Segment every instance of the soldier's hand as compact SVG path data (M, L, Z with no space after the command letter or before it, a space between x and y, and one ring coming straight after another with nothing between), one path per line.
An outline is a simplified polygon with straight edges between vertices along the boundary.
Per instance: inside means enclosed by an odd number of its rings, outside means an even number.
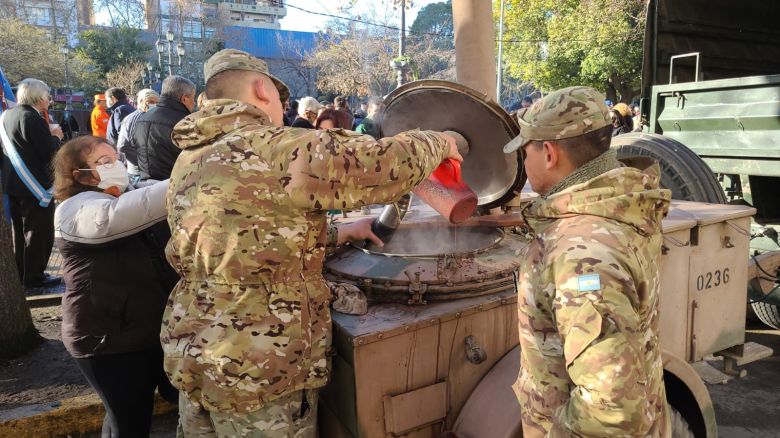
M338 235L337 244L340 245L350 241L356 241L369 240L376 245L380 247L384 246L383 241L371 231L371 225L374 218L364 218L348 224L338 225Z
M462 155L459 153L455 138L445 133L441 133L442 136L447 139L449 146L449 151L445 158L451 158L460 162L464 161Z

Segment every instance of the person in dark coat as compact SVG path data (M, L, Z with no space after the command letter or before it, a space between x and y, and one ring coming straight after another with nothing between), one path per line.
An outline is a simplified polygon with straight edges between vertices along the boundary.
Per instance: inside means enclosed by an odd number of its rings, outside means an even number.
M164 249L168 239L165 200L168 180L135 189L128 185L128 174L115 149L99 137L83 136L64 144L54 159L55 197L60 202L55 217L57 246L64 258L63 270L66 288L62 300L62 342L102 401L106 411L102 437L149 437L155 387L168 402L178 402L178 391L170 385L164 373L159 333L166 300L179 277L165 260Z
M110 106L107 111L110 117L107 129L106 136L109 144L115 145L118 139L122 123L125 118L136 110L129 102L125 91L122 88L112 87L105 92L105 96Z
M291 124L291 127L314 129L314 122L316 121L319 110L323 108L323 107L317 100L312 97L303 97L298 104L298 115Z
M64 136L63 140L67 141L77 136L78 136L79 128L78 122L70 111L65 111L62 116L61 120L59 123L60 127L63 131Z
M131 114L123 121L119 136L116 145L117 151L125 155L128 172L132 183L136 183L141 179L138 174L137 159L137 151L131 140L135 124L139 117L157 104L160 95L152 89L142 89L136 94L137 111Z
M160 99L155 107L138 117L132 133L132 141L137 153L137 164L141 182L148 179L161 180L169 178L174 164L181 150L172 143L171 134L174 126L182 119L192 112L195 105L195 96L196 88L194 84L184 77L174 75L168 77L163 81Z
M53 219L55 207L53 202L48 203L35 193L23 182L6 153L2 160L2 181L3 193L8 195L13 231L15 255L19 276L26 288L46 287L56 285L62 280L58 277L51 277L44 272L47 266L53 245L54 235ZM36 79L26 79L20 82L17 94L17 106L3 113L2 126L22 161L38 185L45 190L52 186L52 176L50 172L51 161L59 146L63 137L62 129L57 125L50 125L42 115L49 105L51 100L48 84Z
M296 100L288 100L288 105L283 115L284 119L284 126L290 126L296 118L298 113L299 102Z

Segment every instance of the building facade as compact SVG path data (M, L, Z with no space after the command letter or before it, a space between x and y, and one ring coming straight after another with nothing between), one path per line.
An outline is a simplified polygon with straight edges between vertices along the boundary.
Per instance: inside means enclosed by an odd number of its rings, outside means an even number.
M7 17L15 17L29 24L46 29L55 40L62 40L72 47L78 44L78 33L86 28L94 25L93 0L3 0L0 5L0 15Z
M155 52L155 58L152 62L157 65L163 76L167 74L168 50L172 50L175 55L177 46L181 45L185 54L180 65L176 64L172 70L191 79L199 86L203 85L203 64L210 55L224 47L252 46L257 38L276 46L278 39L275 35L281 31L280 19L286 16L287 10L283 0L145 0L145 19L148 42L156 46L163 47L163 52ZM172 44L166 41L169 30L173 35L175 40ZM171 56L174 63L178 63L178 56ZM163 45L159 45L156 41L163 41Z

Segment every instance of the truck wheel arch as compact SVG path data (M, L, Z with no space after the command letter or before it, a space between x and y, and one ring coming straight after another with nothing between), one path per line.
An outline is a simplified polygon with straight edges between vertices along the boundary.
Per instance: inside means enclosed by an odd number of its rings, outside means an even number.
M696 438L718 438L714 408L709 393L703 381L691 365L682 359L665 350L662 350L662 358L664 370L664 380L666 389L667 401L672 407L679 411L688 423Z
M520 408L511 385L516 381L519 368L520 347L516 346L501 358L480 382L471 394L453 424L451 436L462 438L475 438L479 436L488 436L500 438L521 437ZM662 359L664 367L664 379L667 392L667 400L686 420L697 438L717 438L717 428L714 409L709 393L703 381L692 367L682 359L662 349Z

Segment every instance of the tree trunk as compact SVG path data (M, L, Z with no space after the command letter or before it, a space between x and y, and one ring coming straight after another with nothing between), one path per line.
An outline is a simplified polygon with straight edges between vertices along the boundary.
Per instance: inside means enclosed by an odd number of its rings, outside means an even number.
M610 100L614 103L617 103L617 93L615 88L612 82L607 80L606 85L606 94L605 98Z
M33 323L31 315L17 271L14 253L12 248L11 229L5 218L4 207L0 201L0 358L4 359L18 357L38 345L42 340ZM2 191L0 187L0 200L2 197Z

